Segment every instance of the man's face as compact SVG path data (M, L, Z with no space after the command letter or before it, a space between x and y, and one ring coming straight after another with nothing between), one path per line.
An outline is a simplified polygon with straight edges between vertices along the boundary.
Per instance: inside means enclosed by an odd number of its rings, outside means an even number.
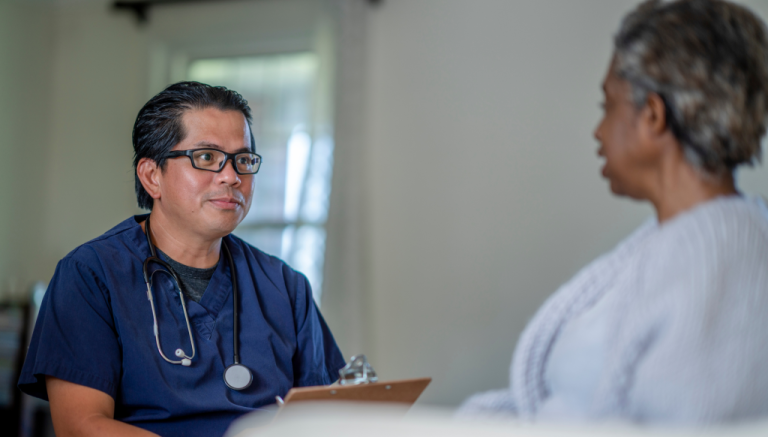
M160 176L160 202L155 202L155 208L161 207L164 215L180 226L200 234L217 238L230 234L243 219L249 210L251 203L254 184L254 175L240 175L235 172L231 160L227 161L221 172L217 173L193 168L189 158L185 156L166 160L165 167ZM181 116L186 137L171 150L178 151L202 148L214 148L230 153L245 152L250 151L250 133L244 115L238 111L222 111L213 107L200 110L188 110Z
M629 83L614 73L614 62L612 62L603 83L604 100L604 116L593 134L599 142L598 155L605 158L605 164L602 169L602 175L609 180L612 192L618 195L623 195L639 199L645 198L644 193L644 183L647 178L647 170L655 163L654 158L645 145L643 139L641 110L637 109L631 99L631 88Z

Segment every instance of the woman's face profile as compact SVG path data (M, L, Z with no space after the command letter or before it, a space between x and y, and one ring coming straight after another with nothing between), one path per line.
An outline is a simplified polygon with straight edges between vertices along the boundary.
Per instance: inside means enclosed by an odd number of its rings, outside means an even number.
M602 86L604 95L603 110L603 116L593 135L599 142L598 155L606 159L602 170L602 176L609 180L611 190L615 194L640 199L645 199L643 185L645 170L655 163L654 157L649 155L648 147L643 147L642 135L640 135L641 111L636 108L631 98L631 87L629 83L614 73L614 60L610 65Z

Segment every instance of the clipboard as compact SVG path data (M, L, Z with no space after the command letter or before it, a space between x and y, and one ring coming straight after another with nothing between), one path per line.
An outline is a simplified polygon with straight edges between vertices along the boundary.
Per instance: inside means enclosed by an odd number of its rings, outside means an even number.
M420 378L352 385L336 385L292 388L284 398L284 405L304 401L331 401L364 402L395 403L411 406L415 402L430 383L432 378Z

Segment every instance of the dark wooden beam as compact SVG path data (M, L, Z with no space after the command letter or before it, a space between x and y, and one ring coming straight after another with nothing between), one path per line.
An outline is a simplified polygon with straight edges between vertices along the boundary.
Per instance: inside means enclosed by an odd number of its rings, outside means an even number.
M115 1L111 4L113 9L119 11L126 11L134 14L137 24L143 24L149 21L149 14L151 7L159 5L194 3L221 1L223 0L135 0L133 1ZM373 6L378 6L385 0L364 0Z

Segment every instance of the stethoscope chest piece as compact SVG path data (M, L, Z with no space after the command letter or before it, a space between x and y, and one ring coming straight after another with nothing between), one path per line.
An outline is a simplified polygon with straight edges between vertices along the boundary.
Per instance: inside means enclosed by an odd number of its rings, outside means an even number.
M242 364L232 364L226 368L223 376L225 384L231 389L236 390L242 390L250 386L253 380L253 376L250 370Z

